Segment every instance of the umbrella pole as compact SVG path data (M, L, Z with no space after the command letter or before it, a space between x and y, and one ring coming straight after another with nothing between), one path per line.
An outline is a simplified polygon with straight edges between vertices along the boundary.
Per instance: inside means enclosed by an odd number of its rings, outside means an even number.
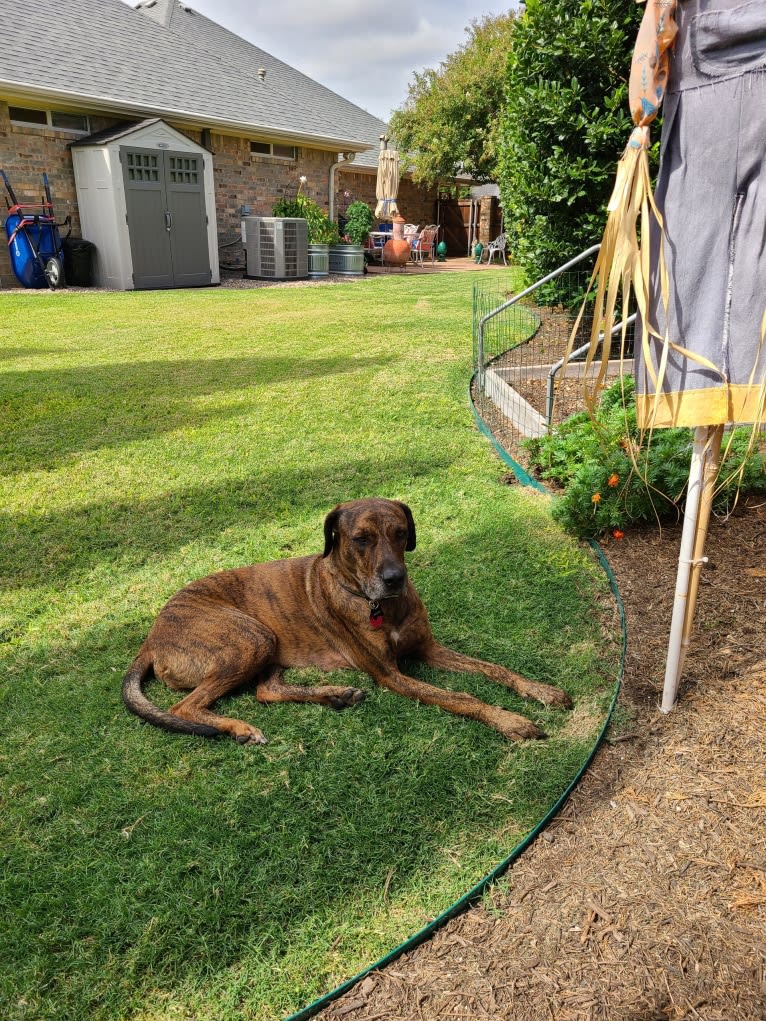
M703 554L713 499L723 427L724 426L698 427L695 431L679 560L661 709L662 713L669 713L674 706L690 638L700 580L701 569L705 562Z

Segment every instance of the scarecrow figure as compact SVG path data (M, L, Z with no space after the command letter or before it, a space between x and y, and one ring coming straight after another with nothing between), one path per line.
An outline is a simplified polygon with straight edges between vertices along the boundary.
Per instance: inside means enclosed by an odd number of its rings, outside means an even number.
M662 705L666 713L675 702L694 611L724 426L729 423L754 423L753 438L765 417L766 357L763 341L766 300L766 3L761 0L648 0L635 48L630 79L630 107L635 127L620 165L594 278L598 278L592 352L601 331L609 337L619 298L625 310L632 289L639 312L635 373L638 425L645 430L675 426L694 427L694 441ZM649 126L664 99L660 170L653 198L648 171ZM605 343L596 388L603 382L609 345Z

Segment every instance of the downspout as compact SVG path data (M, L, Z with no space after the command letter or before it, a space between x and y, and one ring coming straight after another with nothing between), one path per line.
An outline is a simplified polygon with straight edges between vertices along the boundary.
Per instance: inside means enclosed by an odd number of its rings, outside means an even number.
M329 189L328 204L328 216L331 221L335 221L335 173L338 167L346 163L353 163L357 153L351 152L337 155L344 158L338 160L329 167L329 178L328 185Z

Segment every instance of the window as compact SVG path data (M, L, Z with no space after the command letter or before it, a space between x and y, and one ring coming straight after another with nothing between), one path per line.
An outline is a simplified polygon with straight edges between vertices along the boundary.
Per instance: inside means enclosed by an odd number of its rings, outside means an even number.
M51 111L51 125L57 128L81 132L88 132L89 128L88 118L83 115Z
M18 124L51 127L74 132L86 133L90 130L88 117L84 115L57 111L52 111L14 106L9 106L9 116L11 121Z
M155 182L159 181L159 165L158 156L150 153L141 153L127 152L127 176L130 181L149 182Z
M251 154L272 156L278 158L294 160L297 158L297 146L275 143L271 143L262 141L250 140L250 150Z
M29 124L47 125L47 111L10 106L9 109L9 114L11 121Z
M169 172L172 183L179 184L197 184L199 180L198 158L194 157L177 157L169 156Z

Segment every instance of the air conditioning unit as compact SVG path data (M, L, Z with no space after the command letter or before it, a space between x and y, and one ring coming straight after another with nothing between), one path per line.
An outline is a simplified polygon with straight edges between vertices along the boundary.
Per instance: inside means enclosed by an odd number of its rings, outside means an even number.
M305 279L308 275L307 221L301 218L251 217L242 219L242 241L246 254L246 278L281 280Z

